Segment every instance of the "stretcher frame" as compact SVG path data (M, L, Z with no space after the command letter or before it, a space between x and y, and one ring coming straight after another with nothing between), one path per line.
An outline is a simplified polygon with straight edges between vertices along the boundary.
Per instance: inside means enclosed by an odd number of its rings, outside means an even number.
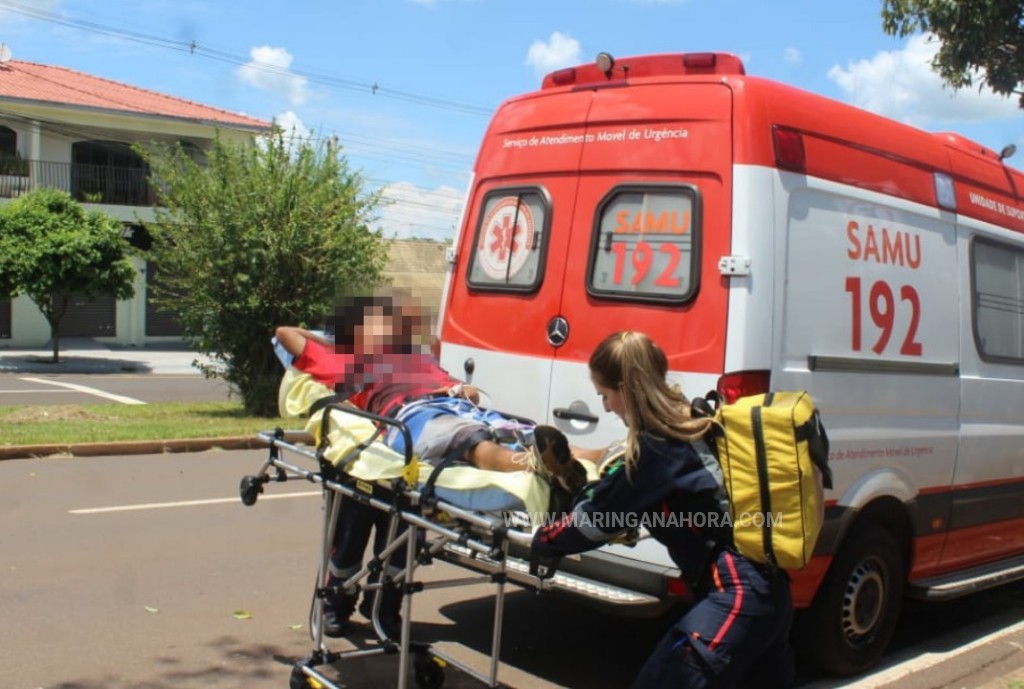
M323 449L297 443L295 436L309 437L307 433L294 434L278 429L257 434L269 447L269 454L256 475L243 476L239 495L246 506L254 505L267 483L300 479L322 485L324 519L316 585L310 612L310 635L314 645L310 656L294 663L289 689L321 688L342 689L317 668L350 658L399 654L397 689L406 689L411 656L414 662L414 678L420 689L437 689L444 684L444 667L449 664L494 689L501 686L497 679L500 655L509 545L529 548L533 535L509 527L501 516L468 510L435 497L429 484L421 491L416 484L417 467L410 432L403 422L335 403L325 406L319 436L327 439L331 413L351 414L372 420L378 429L369 439L351 449L335 463L324 458ZM491 657L487 675L432 648L431 644L411 639L413 594L429 589L474 585L482 583L495 584L495 594ZM326 598L340 588L350 593L377 591L391 585L403 590L400 639L390 639L380 620L381 596L374 596L371 624L380 644L370 648L339 652L329 650L323 633ZM341 499L350 499L389 514L386 546L382 552L373 556L358 571L334 589L324 586ZM386 500L376 496L379 488L367 493L368 484L344 471L370 443L380 439L390 426L405 436L404 473L384 488ZM484 574L429 582L415 581L416 568L432 563L449 545L488 564ZM389 560L401 547L406 549L406 566L392 576L387 575ZM538 592L547 589L552 572L542 570L528 579ZM314 469L286 459L286 452L312 462ZM380 578L370 582L371 574ZM399 534L402 522L407 527Z

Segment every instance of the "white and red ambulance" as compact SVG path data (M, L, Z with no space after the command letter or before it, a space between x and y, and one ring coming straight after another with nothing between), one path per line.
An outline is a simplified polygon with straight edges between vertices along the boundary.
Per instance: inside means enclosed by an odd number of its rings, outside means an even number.
M835 489L828 493L827 523L812 563L794 576L800 646L812 662L835 673L855 673L875 663L891 636L905 594L942 600L1024 575L1024 176L1005 165L1000 154L953 134L931 134L811 93L748 75L733 54L703 53L612 58L551 73L538 91L509 99L494 115L479 152L443 300L440 330L442 364L489 393L498 408L559 426L577 446L597 446L625 435L619 420L604 410L589 381L586 362L597 342L616 329L644 330L667 351L673 376L691 397L716 387L731 397L771 389L808 389L820 407L831 439ZM637 547L613 546L564 564L563 588L645 609L677 592L672 563L657 544L641 542Z

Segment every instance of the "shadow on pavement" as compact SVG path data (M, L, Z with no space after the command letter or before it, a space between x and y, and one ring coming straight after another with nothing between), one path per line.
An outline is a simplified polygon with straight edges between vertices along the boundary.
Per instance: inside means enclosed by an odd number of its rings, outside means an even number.
M60 362L54 363L49 359L33 355L23 356L8 354L0 359L0 373L23 373L60 375L69 374L102 374L147 373L152 372L152 367L147 362L129 358L101 358L73 355L61 356Z
M676 612L651 619L628 618L586 607L577 602L551 595L540 595L527 591L512 591L506 596L501 660L508 665L556 684L568 687L615 688L629 686L638 670L663 634L678 619ZM449 637L443 641L456 641L485 656L490 655L493 612L493 598L487 597L446 605L439 611L455 623L452 628L444 628Z

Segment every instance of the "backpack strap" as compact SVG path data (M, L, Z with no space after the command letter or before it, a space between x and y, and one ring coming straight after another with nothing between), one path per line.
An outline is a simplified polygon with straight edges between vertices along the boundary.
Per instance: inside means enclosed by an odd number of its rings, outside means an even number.
M822 474L822 481L824 488L832 489L833 485L831 469L828 465L829 449L829 441L824 427L820 419L820 412L816 408L810 419L796 430L796 439L807 441L810 455L812 461Z

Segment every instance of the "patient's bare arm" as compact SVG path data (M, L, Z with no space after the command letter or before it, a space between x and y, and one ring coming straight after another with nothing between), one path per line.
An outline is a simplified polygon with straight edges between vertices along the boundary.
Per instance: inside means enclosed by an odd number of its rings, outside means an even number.
M332 345L331 341L317 334L299 327L289 326L279 326L275 331L275 335L284 349L294 356L301 356L304 350L307 340L313 340L324 346Z

